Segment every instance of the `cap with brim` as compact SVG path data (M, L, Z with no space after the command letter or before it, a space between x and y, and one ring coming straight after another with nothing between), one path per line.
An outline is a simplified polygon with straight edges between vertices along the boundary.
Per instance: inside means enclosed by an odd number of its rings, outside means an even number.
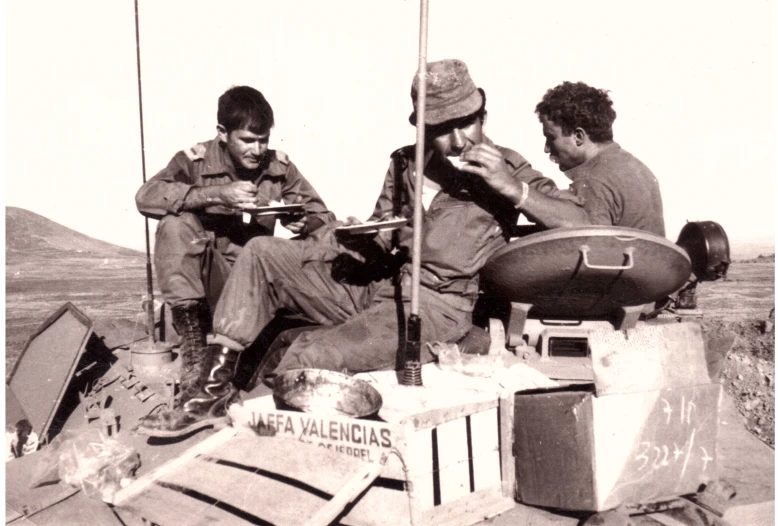
M425 119L425 124L434 125L460 118L476 113L483 106L483 97L481 92L474 83L464 62L456 59L448 59L436 62L427 63ZM414 78L411 89L411 95L415 111L408 117L411 124L416 125L416 114L418 99L419 78L417 74Z

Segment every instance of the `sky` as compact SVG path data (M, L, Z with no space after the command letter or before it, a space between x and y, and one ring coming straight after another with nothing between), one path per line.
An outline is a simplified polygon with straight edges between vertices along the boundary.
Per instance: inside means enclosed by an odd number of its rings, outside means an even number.
M775 239L776 119L776 17L774 1L659 0L639 3L616 0L567 0L523 2L512 0L429 0L428 61L458 57L466 62L476 83L487 92L487 134L499 144L519 152L563 189L570 183L543 151L543 136L534 109L546 90L568 79L610 90L617 116L613 134L621 146L641 159L657 176L663 194L667 237L674 241L686 220L713 220L725 227L731 242L761 242ZM217 97L230 86L248 84L265 93L277 117L269 147L285 151L337 215L366 218L373 209L392 151L415 140L415 130L409 123L411 81L418 64L419 0L249 0L139 0L139 25L146 178L160 171L177 151L215 136ZM145 246L144 222L133 199L143 176L133 0L7 0L5 4L5 204L28 209L92 237L140 250Z

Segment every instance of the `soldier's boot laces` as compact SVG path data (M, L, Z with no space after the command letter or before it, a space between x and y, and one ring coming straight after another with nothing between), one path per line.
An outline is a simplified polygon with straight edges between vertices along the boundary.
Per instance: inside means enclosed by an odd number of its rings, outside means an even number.
M180 437L206 427L229 425L228 406L238 400L239 392L231 383L235 373L240 353L225 347L217 346L206 347L212 360L207 377L195 395L171 409L160 407L160 411L153 412L142 419L134 431L140 434L156 437Z
M205 300L198 300L186 306L176 306L172 308L173 324L181 339L180 351L181 361L179 388L174 407L180 407L187 401L196 395L207 378L211 359L210 353L207 349L206 334L211 330L210 311Z

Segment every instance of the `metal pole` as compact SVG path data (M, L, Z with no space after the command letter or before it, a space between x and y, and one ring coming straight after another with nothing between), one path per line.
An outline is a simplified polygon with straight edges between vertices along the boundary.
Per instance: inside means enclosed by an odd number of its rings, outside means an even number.
M149 337L149 343L155 343L154 303L153 284L152 267L150 255L150 247L149 224L148 218L144 218L145 228L146 258L147 296L146 308ZM135 14L136 59L137 67L138 92L140 123L140 131L142 162L142 173L143 183L146 183L145 147L143 117L142 94L139 31L138 0L134 0Z
M420 359L421 320L419 314L419 293L420 285L422 226L423 219L422 210L422 190L424 181L425 151L425 126L427 59L428 0L420 0L419 62L418 71L419 84L417 95L416 118L415 183L412 258L411 300L405 347L405 361L402 381L404 385L422 386Z

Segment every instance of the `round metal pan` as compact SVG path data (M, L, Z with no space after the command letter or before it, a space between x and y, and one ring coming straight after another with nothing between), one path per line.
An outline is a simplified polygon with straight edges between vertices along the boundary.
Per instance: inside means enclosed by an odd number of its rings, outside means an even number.
M316 369L298 369L285 372L276 377L274 383L274 395L288 406L307 412L325 415L333 415L355 417L363 417L377 413L383 403L380 393L367 382L338 372Z

